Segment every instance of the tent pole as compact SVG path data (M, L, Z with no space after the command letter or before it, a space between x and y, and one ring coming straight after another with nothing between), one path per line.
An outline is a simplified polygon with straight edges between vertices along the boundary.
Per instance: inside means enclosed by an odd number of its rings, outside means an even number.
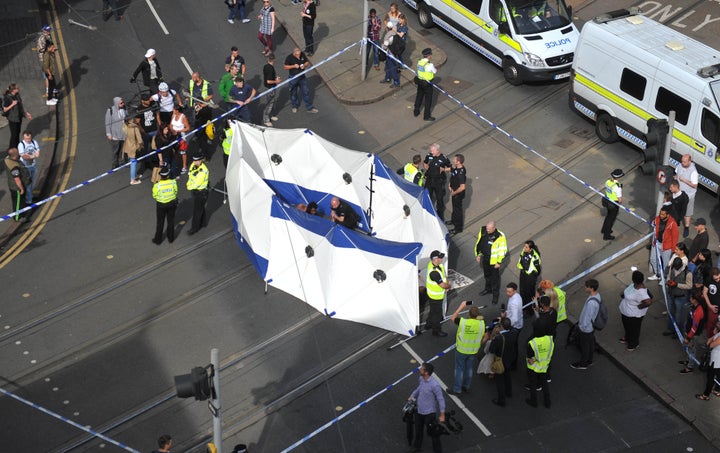
M374 171L375 164L372 164L370 168L370 178L369 176L370 184L369 191L370 193L369 204L367 212L368 229L372 236L372 215L373 211L372 207L373 199L373 192L374 194L373 184L375 172Z

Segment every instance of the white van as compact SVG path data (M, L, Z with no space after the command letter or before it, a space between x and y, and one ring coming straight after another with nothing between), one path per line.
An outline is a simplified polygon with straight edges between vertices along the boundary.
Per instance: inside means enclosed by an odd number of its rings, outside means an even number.
M603 142L612 143L621 138L642 149L646 147L647 120L653 118L665 119L673 109L676 114L671 146L671 165L678 166L682 154L690 154L697 167L701 184L717 194L720 182L720 157L717 153L720 137L720 52L633 11L619 10L595 18L584 25L576 51L570 90L570 106L594 122L597 135Z
M568 78L579 33L571 19L571 8L567 7L564 0L403 0L412 8L418 11L419 22L424 27L429 28L436 24L502 68L506 80L513 85L519 85L526 81L544 81Z

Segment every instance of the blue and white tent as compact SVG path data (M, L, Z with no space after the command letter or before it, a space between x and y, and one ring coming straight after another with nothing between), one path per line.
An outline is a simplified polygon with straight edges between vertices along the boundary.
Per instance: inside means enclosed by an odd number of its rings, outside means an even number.
M270 285L297 297L329 316L363 323L410 336L419 323L418 284L424 284L424 270L432 250L447 251L447 229L437 218L426 191L405 181L384 165L377 156L347 149L327 141L307 129L282 130L237 123L233 125L233 139L226 177L230 206L237 240L263 279ZM360 228L353 230L335 224L325 217L311 215L297 208L299 204L318 203L320 212L328 216L330 212L330 198L337 196L351 204L361 217Z

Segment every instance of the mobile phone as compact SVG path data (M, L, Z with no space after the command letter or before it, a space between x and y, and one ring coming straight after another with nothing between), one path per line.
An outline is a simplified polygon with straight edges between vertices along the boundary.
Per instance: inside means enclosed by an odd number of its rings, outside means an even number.
M468 305L472 305L473 303L473 301L471 300L466 301L466 306Z

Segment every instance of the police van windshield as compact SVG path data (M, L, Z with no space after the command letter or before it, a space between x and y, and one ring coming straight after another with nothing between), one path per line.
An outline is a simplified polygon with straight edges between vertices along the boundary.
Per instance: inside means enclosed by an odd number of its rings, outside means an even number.
M506 4L511 14L513 23L518 34L523 35L537 33L564 27L570 24L571 22L564 0L506 0Z

